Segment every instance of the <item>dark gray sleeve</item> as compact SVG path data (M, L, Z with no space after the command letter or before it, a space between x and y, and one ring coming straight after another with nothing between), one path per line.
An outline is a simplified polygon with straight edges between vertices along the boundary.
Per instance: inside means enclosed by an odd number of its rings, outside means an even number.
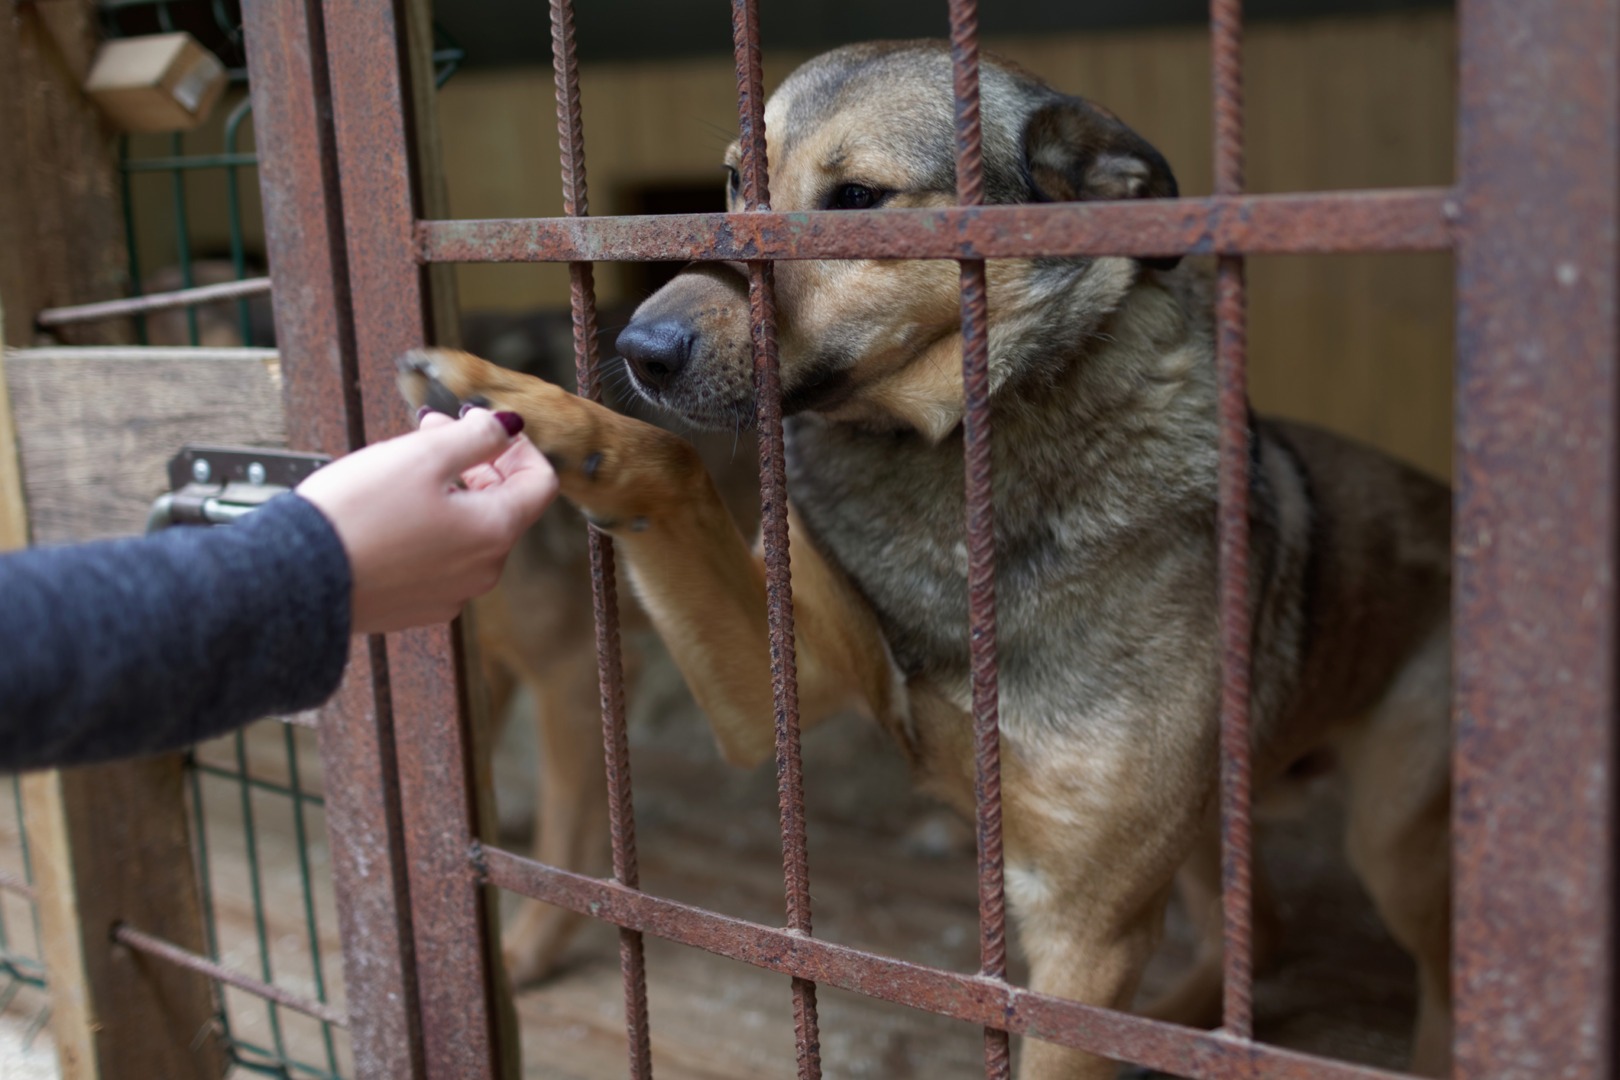
M0 772L85 763L184 747L264 716L309 708L326 699L337 687L348 656L351 579L349 561L332 526L310 502L289 493L230 526L170 529L150 537L31 550L0 556Z

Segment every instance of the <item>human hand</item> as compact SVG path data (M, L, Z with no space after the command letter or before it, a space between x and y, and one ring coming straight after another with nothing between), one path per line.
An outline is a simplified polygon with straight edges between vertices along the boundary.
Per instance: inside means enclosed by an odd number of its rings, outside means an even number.
M472 408L459 421L437 413L425 413L416 432L365 447L318 470L295 489L330 520L349 557L353 582L351 627L354 633L379 633L450 621L469 600L495 587L510 548L557 495L557 479L551 467L529 439L519 436L523 422L517 415Z

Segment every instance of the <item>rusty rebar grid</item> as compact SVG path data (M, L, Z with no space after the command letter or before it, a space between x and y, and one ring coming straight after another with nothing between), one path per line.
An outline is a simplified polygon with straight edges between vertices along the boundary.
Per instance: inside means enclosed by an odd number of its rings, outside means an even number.
M613 870L616 881L628 888L640 888L628 735L626 723L615 566L612 540L593 526L588 527ZM574 16L572 0L551 0L551 22L564 211L570 217L588 217L588 193ZM635 1080L651 1079L650 1030L643 941L640 932L621 926L619 943L628 1047L629 1075ZM600 401L595 297L592 263L579 261L568 264L578 393L590 400Z
M1250 695L1251 613L1249 603L1249 497L1252 431L1246 387L1246 301L1242 255L1223 255L1217 260L1216 343L1219 437L1218 546L1222 681L1220 716L1220 797L1223 930L1223 1029L1244 1040L1252 1037L1252 861ZM1215 193L1221 196L1237 196L1243 187L1242 0L1211 0Z
M775 742L788 930L808 938L812 931L794 640L794 621L787 519L787 500L773 272L771 263L757 259L748 261L750 320L754 362L761 501L761 529L765 561L770 663L775 713ZM741 189L746 213L769 212L769 187L758 0L732 0L732 25L738 95ZM792 983L796 1058L800 1080L817 1080L822 1075L815 983L795 976Z
M994 533L986 267L983 260L962 260L961 265L961 328L964 401L965 524L968 553L969 638L975 774L975 809L981 975L1003 981L1007 971L997 655ZM950 0L956 149L957 202L966 208L984 203L977 0ZM1010 1075L1010 1040L1005 1028L984 1028L985 1076L991 1080L1003 1080Z
M114 941L136 951L150 955L179 967L200 973L219 982L338 1027L348 1028L348 1018L345 1012L325 1003L300 995L226 967L206 957L124 924L115 927L111 936Z
M1452 245L1458 206L1451 188L1427 188L1228 196L1099 203L1015 205L840 212L766 213L420 221L417 226L418 257L425 263L795 259L982 259L1111 255L1170 256L1189 254L1305 254L1448 251Z
M1222 1032L1200 1031L1043 994L999 980L922 965L748 921L547 865L503 849L483 848L480 861L486 882L499 888L744 963L981 1026L1003 1025L1010 1031L1195 1080L1406 1080L1403 1074L1232 1038Z

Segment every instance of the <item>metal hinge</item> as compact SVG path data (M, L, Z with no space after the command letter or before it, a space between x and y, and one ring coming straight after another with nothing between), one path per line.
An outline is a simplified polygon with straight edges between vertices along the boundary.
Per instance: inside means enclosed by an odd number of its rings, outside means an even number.
M147 523L148 533L172 526L229 524L256 509L273 498L288 491L332 459L324 455L241 447L187 445L168 464L170 491L154 501Z

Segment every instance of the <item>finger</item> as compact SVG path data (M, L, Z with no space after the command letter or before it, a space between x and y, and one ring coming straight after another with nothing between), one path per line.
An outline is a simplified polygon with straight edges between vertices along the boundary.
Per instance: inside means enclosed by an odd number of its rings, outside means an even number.
M511 431L496 415L485 409L471 408L458 420L423 431L421 437L428 441L430 452L435 456L440 472L446 481L453 480L472 467L492 461L513 444L513 437L523 422L515 414L503 413L502 417L510 417L515 426Z
M462 474L462 482L468 490L481 490L501 483L505 477L500 468L500 458L493 463L475 466Z
M502 459L500 483L464 493L463 497L471 499L493 511L508 515L520 532L533 523L558 494L558 480L549 462L526 440L521 440L528 450Z
M454 422L454 418L425 407L418 413L418 430L429 430L447 425Z

